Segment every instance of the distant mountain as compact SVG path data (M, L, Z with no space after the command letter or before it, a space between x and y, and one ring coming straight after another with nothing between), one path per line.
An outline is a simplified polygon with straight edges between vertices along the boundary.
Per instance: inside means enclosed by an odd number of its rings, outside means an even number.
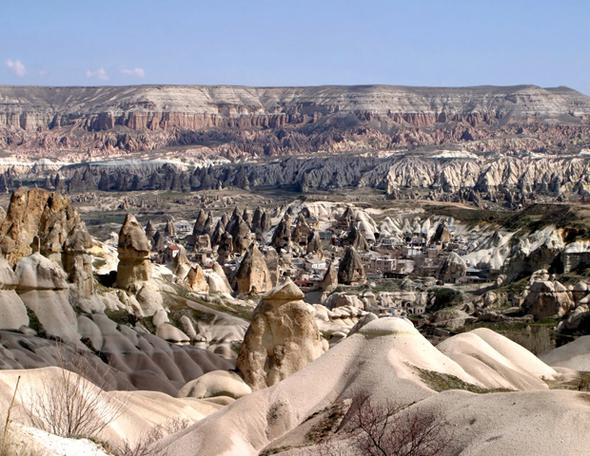
M590 133L590 97L565 87L545 88L529 85L501 87L491 86L448 88L385 86L338 86L261 88L234 86L146 86L116 87L0 87L0 147L35 155L67 151L111 155L126 151L151 150L170 146L199 145L229 157L282 155L298 153L360 151L435 144L484 142L476 146L482 149L504 150L511 149L555 150L587 144Z

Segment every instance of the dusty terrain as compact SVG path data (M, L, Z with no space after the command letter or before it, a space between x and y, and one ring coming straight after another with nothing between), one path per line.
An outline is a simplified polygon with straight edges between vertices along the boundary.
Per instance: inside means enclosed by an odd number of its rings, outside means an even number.
M0 369L0 415L5 426L0 445L9 454L146 456L367 454L368 434L358 423L365 403L377 427L406 449L422 442L412 456L586 454L590 383L588 335L590 331L590 98L567 88L514 87L422 88L381 86L277 88L176 86L82 87L0 87ZM85 416L93 425L72 430L71 420Z

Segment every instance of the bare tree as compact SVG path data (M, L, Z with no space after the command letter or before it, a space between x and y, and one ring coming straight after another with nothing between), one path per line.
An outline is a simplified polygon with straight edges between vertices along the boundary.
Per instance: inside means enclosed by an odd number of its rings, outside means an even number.
M101 431L119 416L126 401L111 396L103 389L103 385L96 385L87 379L89 376L84 374L89 368L89 364L82 356L78 356L66 362L63 351L59 353L58 364L60 368L56 375L48 375L44 378L42 387L29 392L27 411L32 425L47 432L64 437L72 437L97 438Z
M415 409L388 401L381 403L377 403L368 396L361 396L354 399L349 409L339 432L346 432L352 436L351 440L345 443L353 445L359 454L374 456L438 456L448 447L451 440L451 435L439 413ZM341 453L336 439L331 439L319 446L321 455L330 456Z

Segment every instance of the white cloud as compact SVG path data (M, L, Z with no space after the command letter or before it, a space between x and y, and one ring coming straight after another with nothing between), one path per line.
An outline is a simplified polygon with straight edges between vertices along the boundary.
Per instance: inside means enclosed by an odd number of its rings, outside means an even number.
M109 76L106 70L102 67L99 68L95 70L87 69L85 74L87 78L95 78L101 80L108 80Z
M145 72L143 68L136 67L134 68L130 68L132 69L125 68L121 70L121 73L125 75L134 77L139 78L144 78L145 74Z
M9 70L17 76L19 77L23 77L26 73L26 68L24 64L19 60L6 59L5 63Z

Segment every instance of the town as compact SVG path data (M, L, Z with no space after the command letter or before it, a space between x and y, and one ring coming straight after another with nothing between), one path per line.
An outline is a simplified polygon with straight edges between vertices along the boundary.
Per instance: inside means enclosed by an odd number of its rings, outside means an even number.
M331 307L336 298L352 289L358 297L350 295L349 300L362 299L358 306L378 313L399 316L421 315L425 312L428 299L427 289L436 286L491 282L499 276L499 270L467 264L461 257L469 253L470 237L457 234L453 222L441 218L433 223L429 217L417 224L408 219L399 227L388 217L379 224L363 210L350 205L326 209L319 203L310 203L300 207L239 209L214 215L205 209L197 209L194 220L172 220L155 225L149 220L144 229L152 244L152 261L170 266L173 271L187 263L197 271L189 277L204 276L204 270L221 269L236 296L253 296L266 293L288 277L305 293L307 302ZM194 291L203 290L200 284Z

